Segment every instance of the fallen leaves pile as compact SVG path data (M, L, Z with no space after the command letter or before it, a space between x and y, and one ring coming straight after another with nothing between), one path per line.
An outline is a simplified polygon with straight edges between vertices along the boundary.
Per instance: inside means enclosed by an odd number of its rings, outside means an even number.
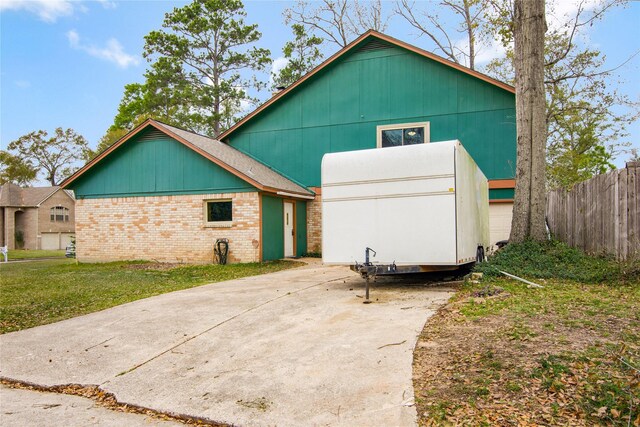
M472 295L484 297L479 299L472 296L450 303L429 320L418 342L414 356L414 387L420 426L590 426L595 425L640 427L640 373L637 369L640 353L637 342L622 346L623 338L616 336L628 326L628 319L618 319L611 316L601 320L608 329L567 327L551 310L543 315L527 317L508 310L476 318L466 317L459 311L464 304L485 302L487 298L509 298L505 293L488 293L483 291Z
M187 425L224 427L226 424L215 423L208 420L177 414L161 412L138 406L118 402L114 394L103 391L98 386L92 385L70 384L46 387L34 384L6 379L0 379L0 384L10 388L15 388L35 391L70 395L83 397L93 400L97 405L114 411L140 414L156 420L176 421Z

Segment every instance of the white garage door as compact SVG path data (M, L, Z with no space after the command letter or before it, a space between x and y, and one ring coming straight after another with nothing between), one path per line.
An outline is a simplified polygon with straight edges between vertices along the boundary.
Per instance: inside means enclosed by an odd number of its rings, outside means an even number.
M490 232L490 241L492 245L501 240L508 240L509 238L511 226L513 203L490 203L489 208Z
M60 237L59 233L41 233L41 249L46 250L56 250L60 249Z
M71 244L71 241L74 234L72 233L41 233L41 249L46 250L57 250L64 249Z

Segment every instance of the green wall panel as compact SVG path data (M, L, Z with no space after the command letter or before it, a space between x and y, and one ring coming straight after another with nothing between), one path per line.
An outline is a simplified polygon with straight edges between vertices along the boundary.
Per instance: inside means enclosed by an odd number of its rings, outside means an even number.
M307 211L306 202L302 201L296 201L296 207L295 205L296 213L296 256L301 256L307 252L307 218L306 213Z
M283 200L279 198L262 195L262 255L263 261L276 260L284 257L284 235L283 212Z
M256 191L254 187L183 145L169 137L153 133L153 137L146 138L143 132L125 143L94 166L69 186L75 191L77 198L93 198L166 194L222 193Z
M489 179L514 178L516 150L515 117L515 95L500 88L445 65L400 48L394 48L350 53L327 67L233 133L228 142L236 148L249 154L302 184L309 186L320 186L320 162L325 153L372 148L376 148L376 126L385 124L430 121L431 141L459 139L471 154Z

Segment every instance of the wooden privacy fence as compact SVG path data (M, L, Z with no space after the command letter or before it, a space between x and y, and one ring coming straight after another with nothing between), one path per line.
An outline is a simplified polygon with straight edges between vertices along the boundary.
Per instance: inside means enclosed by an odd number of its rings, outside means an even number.
M576 185L570 190L554 190L548 195L547 206L547 218L550 230L554 237L565 242L571 246L579 248L590 254L613 254L619 259L628 259L640 256L640 162L628 162L625 168L597 176Z

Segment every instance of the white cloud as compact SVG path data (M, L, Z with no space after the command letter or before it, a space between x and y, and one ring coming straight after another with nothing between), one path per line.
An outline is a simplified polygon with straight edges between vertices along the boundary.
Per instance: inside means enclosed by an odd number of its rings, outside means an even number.
M77 11L83 13L87 13L90 9L85 5L89 1L73 0L0 0L0 12L5 10L26 11L35 14L43 21L50 23L56 22L58 18L72 15ZM101 5L105 9L114 9L118 6L114 0L93 0Z
M571 22L575 17L580 7L585 11L591 11L604 2L601 0L552 0L548 2L546 16L547 24L550 30L555 30L560 28L564 25Z
M488 43L478 44L476 45L475 60L475 67L477 68L490 62L491 60L505 56L506 52L500 40L493 39ZM467 37L457 40L454 44L458 58L464 66L469 66L469 58L460 52L464 52L468 54L469 50L469 45Z
M107 0L96 0L106 9L114 9L117 7L117 3L115 1Z
M269 75L269 86L272 86L274 82L273 77L273 76L278 74L289 62L289 60L282 56L277 58L272 62L271 67L271 71Z
M74 10L74 5L72 1L68 0L0 0L0 11L11 10L24 10L36 14L42 21L53 23L60 17L69 16L73 14Z
M288 58L282 57L278 57L272 62L271 73L276 74L286 66L289 62Z
M78 50L82 50L92 56L115 63L117 65L122 68L126 68L132 65L136 65L139 63L139 59L135 56L125 53L122 46L118 40L114 38L108 39L104 47L100 47L95 45L82 43L78 32L74 30L67 31L67 38L71 47Z
M67 37L72 48L78 48L79 44L79 35L75 30L71 30L67 32Z
M496 39L492 39L489 45L481 46L477 48L476 56L475 60L476 66L485 65L495 59L504 57L506 54L506 50L501 41Z

